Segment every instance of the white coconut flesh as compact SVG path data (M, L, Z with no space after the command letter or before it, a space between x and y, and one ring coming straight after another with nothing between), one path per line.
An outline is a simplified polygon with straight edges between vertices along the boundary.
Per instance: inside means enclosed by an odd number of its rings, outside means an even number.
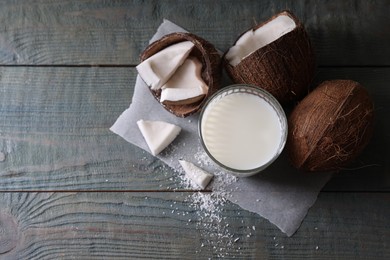
M208 91L208 87L201 77L201 72L202 64L197 58L193 57L188 57L184 62L176 71L170 79L162 87L160 102L169 101L174 102L183 101L185 104L187 99L189 103L195 102L203 97Z
M158 121L139 120L137 123L141 133L145 140L149 148L151 153L155 156L163 150L180 134L181 128L178 126L162 121Z
M161 93L160 102L167 102L176 103L181 105L194 103L202 99L208 93L208 87L201 77L202 63L195 57L188 57L194 46L193 42L187 41L178 43L174 44L167 47L145 60L136 67L139 74L145 83L153 90L157 90L161 89Z
M167 47L145 60L136 67L139 74L144 81L151 89L156 90L160 89L169 79L173 75L177 69L185 60L188 56L194 46L193 42L187 41L174 44Z
M193 182L203 189L205 189L210 182L213 177L213 175L207 172L193 164L189 162L183 160L179 160L179 162L184 170L185 172L185 176L186 176Z
M296 28L296 24L293 19L286 15L280 15L275 18L262 26L255 30L250 30L245 33L237 40L236 44L229 49L225 56L226 58L232 66L238 65L241 61L254 52L259 49L273 42Z

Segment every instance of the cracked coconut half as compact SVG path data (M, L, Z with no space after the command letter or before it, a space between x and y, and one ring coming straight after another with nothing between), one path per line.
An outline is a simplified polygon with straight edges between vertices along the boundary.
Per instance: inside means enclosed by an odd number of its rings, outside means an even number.
M137 66L137 70L144 82L148 85L151 92L164 108L178 117L186 117L198 111L203 105L208 97L214 93L219 88L221 71L220 70L220 56L215 48L210 43L199 37L190 33L172 33L149 45L141 55L141 63Z
M267 21L256 26L245 32L237 39L235 43L225 54L223 58L224 66L232 80L236 83L241 83L253 85L264 89L269 92L282 104L289 104L301 99L304 95L308 93L308 88L314 75L315 69L315 62L314 53L308 36L302 23L290 11L283 11Z

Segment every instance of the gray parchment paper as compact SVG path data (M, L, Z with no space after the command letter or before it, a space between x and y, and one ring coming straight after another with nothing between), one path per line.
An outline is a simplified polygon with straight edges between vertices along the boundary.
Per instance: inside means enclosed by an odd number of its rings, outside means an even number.
M225 188L230 191L226 193L227 199L245 209L258 214L268 220L289 236L293 235L301 224L309 209L316 201L318 193L330 178L331 174L304 174L293 169L288 163L283 153L272 165L263 172L253 177L242 178ZM121 114L110 130L123 138L127 141L149 152L148 148L140 132L136 123L139 119L165 121L179 126L183 129L180 134L168 148L156 156L174 169L180 169L178 159L183 159L194 163L194 154L202 149L197 131L198 115L194 115L184 119L176 117L165 110L153 97L142 79L138 76L136 82L133 98L130 107ZM154 41L169 33L180 31L184 33L184 29L165 19L150 42ZM214 164L207 164L202 167L211 173L221 171L221 168Z

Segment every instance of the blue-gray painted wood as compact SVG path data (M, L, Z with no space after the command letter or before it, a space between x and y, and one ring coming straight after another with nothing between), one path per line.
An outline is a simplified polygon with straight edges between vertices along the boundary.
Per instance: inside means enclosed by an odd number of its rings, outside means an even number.
M390 51L388 47L390 43L390 19L385 10L390 10L390 2L381 0L316 1L293 0L283 1L260 1L246 0L240 1L204 0L191 2L185 1L142 1L138 0L128 1L59 1L41 0L28 3L22 0L13 1L9 0L0 2L0 64L106 64L133 65L139 63L138 55L145 47L158 26L164 18L169 19L190 31L210 41L223 51L227 50L239 35L257 23L263 22L279 11L289 9L297 15L305 25L316 49L318 64L330 66L337 65L389 65Z
M96 1L6 0L0 2L0 251L0 259L159 259L163 258L190 259L226 258L255 259L389 259L389 226L390 146L389 103L390 19L387 13L390 2L377 0L359 1L261 1L247 0L207 1ZM324 80L343 78L357 80L368 89L375 103L376 122L374 135L370 144L354 163L338 174L327 184L295 235L289 239L265 219L241 209L227 201L218 206L217 217L211 217L190 199L199 193L179 190L184 188L175 172L145 152L125 142L107 130L118 115L130 104L135 80L135 68L139 55L163 19L167 18L211 42L222 51L227 50L241 32L284 9L290 9L303 21L315 47L319 68L313 86Z
M5 156L4 162L0 162L0 190L156 190L181 189L180 180L174 171L139 148L135 147L109 131L109 127L131 102L136 73L134 68L87 68L29 67L1 67L0 72L1 109L0 114L0 150ZM376 191L389 189L389 160L390 126L388 121L390 93L386 90L390 79L389 68L324 68L319 70L313 85L324 80L335 78L348 78L358 81L368 89L374 99L376 110L376 123L374 135L371 142L362 155L345 170L335 176L325 190L343 190Z
M323 193L308 214L298 232L293 237L288 238L266 220L254 214L241 210L234 204L227 202L223 207L223 211L208 212L196 209L189 199L193 194L187 192L166 193L21 193L0 193L0 202L2 208L0 215L0 229L7 225L8 237L0 236L0 245L0 259L141 259L206 259L210 258L269 259L388 259L390 252L388 245L390 241L388 217L390 213L389 194L377 193ZM4 253L6 246L13 249Z

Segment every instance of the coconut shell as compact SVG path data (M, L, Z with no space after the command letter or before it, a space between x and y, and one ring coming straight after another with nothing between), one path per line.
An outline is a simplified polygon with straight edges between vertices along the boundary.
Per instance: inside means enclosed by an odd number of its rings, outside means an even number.
M186 117L199 111L203 106L208 97L215 93L220 88L221 72L221 59L219 54L213 45L200 37L190 33L183 33L180 32L167 35L149 45L140 55L141 62L145 60L168 46L184 41L190 41L194 44L194 48L189 55L198 58L202 65L201 75L208 87L208 93L202 98L190 104L181 104L179 103L175 104L170 102L160 103L166 110L179 117ZM160 102L161 90L154 90L150 89L154 97Z
M288 138L286 146L291 163L297 168L309 171L322 171L339 170L359 155L371 138L373 130L373 103L367 91L359 83L349 80L334 80L323 82L296 106L289 117L289 129Z
M263 88L269 92L282 104L286 105L298 100L308 93L308 89L315 72L315 58L313 49L309 38L302 23L293 14L288 11L283 11L265 22L250 29L254 31L282 14L288 16L295 22L296 26L293 30L247 56L236 66L232 66L227 59L223 55L223 64L230 78L236 83L244 83L254 85Z

